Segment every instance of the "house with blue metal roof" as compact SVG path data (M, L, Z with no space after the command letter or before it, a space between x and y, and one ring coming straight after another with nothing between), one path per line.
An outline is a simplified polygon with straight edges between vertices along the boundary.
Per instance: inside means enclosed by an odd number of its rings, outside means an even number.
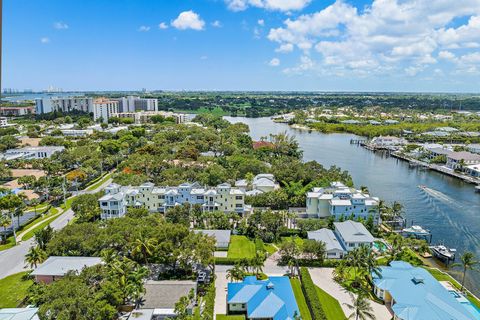
M283 320L293 320L295 316L300 314L290 282L289 278L284 276L278 277L271 277L266 280L257 280L255 276L247 276L243 282L233 283L228 283L227 306L227 310L228 314L245 314L248 320L262 319Z
M374 285L374 291L376 296L384 301L387 306L393 311L395 320L469 320L476 318L461 303L425 269L418 267L414 267L407 262L399 261L392 261L389 266L380 267L380 275L372 274Z

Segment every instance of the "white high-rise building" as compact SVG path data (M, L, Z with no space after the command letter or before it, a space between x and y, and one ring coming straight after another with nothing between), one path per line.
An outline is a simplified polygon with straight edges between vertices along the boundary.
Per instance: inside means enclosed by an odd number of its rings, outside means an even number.
M40 114L52 112L56 111L59 112L73 112L71 111L92 112L93 110L93 98L83 97L53 97L49 98L40 98L36 99L36 114Z
M141 98L137 96L128 96L119 99L119 111L122 112L148 111L158 111L158 100L149 98Z
M118 113L119 103L118 101L104 98L98 98L93 101L93 107L94 121L96 121L101 118L103 123L108 123L108 119L114 114Z

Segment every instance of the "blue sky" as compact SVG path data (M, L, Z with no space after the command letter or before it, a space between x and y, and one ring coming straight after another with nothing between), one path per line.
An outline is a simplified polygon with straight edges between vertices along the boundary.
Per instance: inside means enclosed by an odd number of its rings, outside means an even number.
M480 77L480 0L444 0L426 1L402 0L346 1L303 0L17 0L3 0L3 87L41 90L51 85L68 90L126 90L142 88L172 90L274 90L407 91L478 92Z

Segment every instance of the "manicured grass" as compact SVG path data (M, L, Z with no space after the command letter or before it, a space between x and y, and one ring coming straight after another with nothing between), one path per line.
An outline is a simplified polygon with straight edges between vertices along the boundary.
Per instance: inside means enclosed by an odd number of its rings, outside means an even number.
M217 316L216 314L216 320L245 320L245 316L243 315L222 315L218 314Z
M231 242L228 251L227 258L251 258L255 257L255 246L254 242L250 240L245 236L232 235Z
M28 288L32 285L33 281L29 280L23 280L22 277L28 272L23 272L12 275L0 280L0 308L13 308L18 306L23 300L26 297Z
M201 108L194 110L189 110L175 109L175 112L187 113L192 114L212 114L218 116L222 116L229 115L229 113L224 111L222 108L218 107L216 107L211 110L208 109L204 107L201 107Z
M298 245L301 247L303 244L304 239L303 241L303 239L297 236L290 236L288 237L282 237L281 240L282 242L285 241L291 241L293 239L297 244ZM280 245L281 243L281 242L279 243Z
M317 294L320 301L325 314L328 320L342 320L347 319L338 301L323 290L317 286L316 287Z
M90 185L85 189L91 191L96 189L106 182L107 180L111 178L112 174L113 173L109 173L105 175L100 179L98 181L98 179L93 181L93 184Z
M25 241L33 237L34 236L36 231L41 230L45 228L59 216L53 216L47 219L37 226L23 235L22 240L23 241Z
M436 280L441 281L449 281L453 286L459 290L461 289L461 284L456 280L452 277L446 273L443 272L438 269L425 267L432 275ZM474 304L478 308L480 308L480 300L478 299L474 296L469 293L467 293L467 299Z
M302 290L300 280L298 279L293 279L293 277L290 281L295 297L300 313L302 320L311 320L312 318L306 301Z
M0 245L0 251L9 249L15 246L15 242L13 236L11 236L6 239L6 243Z
M66 199L65 204L61 203L63 204L59 207L61 208L65 211L71 208L71 207L73 200L77 197L73 196L75 197L71 197L67 199Z
M265 244L264 249L265 247L265 249L270 255L274 254L277 250L277 248L272 244Z

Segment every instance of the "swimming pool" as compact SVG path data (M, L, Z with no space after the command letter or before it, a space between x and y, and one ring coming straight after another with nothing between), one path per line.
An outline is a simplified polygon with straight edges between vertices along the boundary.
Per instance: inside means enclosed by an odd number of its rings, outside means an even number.
M387 251L387 247L384 242L379 241L375 241L374 243L373 241L373 247L378 250L376 251L383 252Z

